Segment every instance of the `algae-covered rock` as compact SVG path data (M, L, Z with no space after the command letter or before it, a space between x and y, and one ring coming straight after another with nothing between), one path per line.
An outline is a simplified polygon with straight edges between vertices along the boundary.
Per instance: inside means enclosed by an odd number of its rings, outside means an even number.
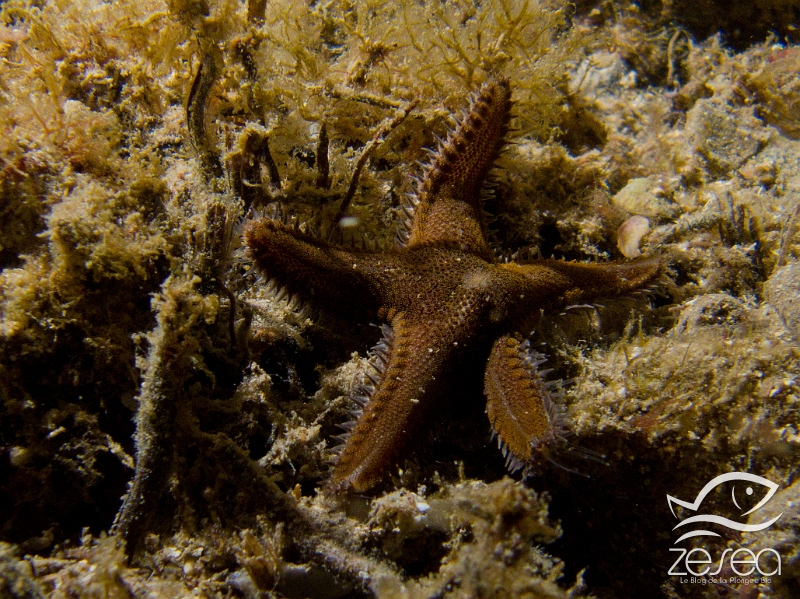
M695 150L707 161L709 171L714 174L723 175L740 166L749 158L757 153L763 144L757 136L754 128L747 125L750 116L744 108L736 111L721 105L713 99L698 100L686 116L686 130Z
M12 599L42 599L45 595L43 589L36 580L33 569L28 561L20 559L15 548L7 543L0 543L0 595Z
M777 518L775 524L761 531L744 533L742 545L757 553L767 550L760 566L765 573L774 572L779 574L770 577L771 582L759 585L759 589L766 595L780 599L795 597L800 580L800 483L795 482L789 486L778 491L763 508L749 518L748 524L757 526L762 522ZM780 555L780 565L774 554Z
M800 83L795 75L800 67L800 50L796 47L777 47L758 57L760 64L756 67L750 63L742 72L742 79L745 85L759 100L759 112L767 122L777 127L784 133L796 139L800 136Z
M434 550L441 566L426 577L404 583L397 579L382 578L375 587L379 596L419 598L434 595L446 597L478 596L487 597L513 596L535 598L572 596L554 582L560 578L563 566L555 559L537 547L535 543L552 542L560 535L560 529L548 520L546 499L506 478L488 485L474 481L467 481L424 499L402 491L398 496L389 495L378 501L370 518L371 529L381 536L381 551L387 551L385 543L390 540L405 561L421 555L413 546L396 547L398 540L418 537L421 529L442 534L437 543L444 553ZM577 582L573 590L577 592L579 586Z
M658 217L665 218L674 217L678 211L678 206L673 202L659 196L652 191L659 187L646 178L636 178L629 181L612 199L614 204L632 214L648 217Z
M779 314L785 325L793 335L795 339L800 339L800 263L794 262L777 270L768 280L764 286L765 299L772 305Z

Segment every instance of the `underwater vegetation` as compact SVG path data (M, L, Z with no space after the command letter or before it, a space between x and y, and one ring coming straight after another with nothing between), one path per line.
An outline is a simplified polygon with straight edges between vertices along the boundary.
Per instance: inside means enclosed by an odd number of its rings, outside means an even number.
M800 587L797 486L800 355L800 239L800 91L796 75L800 54L790 38L798 23L791 2L741 2L717 23L715 12L679 3L442 2L154 1L108 3L5 0L0 9L0 596L16 597L627 597L796 596ZM307 309L299 297L261 281L242 241L244 218L268 217L311 237L378 251L391 247L429 154L469 107L469 95L497 77L509 80L512 93L511 143L502 151L482 205L492 218L486 243L501 260L550 259L597 263L659 256L669 273L651 296L635 295L543 314L529 343L547 357L548 381L567 380L561 402L571 445L523 476L509 473L491 438L480 384L450 390L458 402L436 414L436 430L422 431L367 494L324 494L335 440L370 367L367 349L380 341L381 329ZM770 508L783 515L772 529L721 537L713 549L776 547L784 570L770 582L690 585L668 575L675 522L664 496L691 498L715 475L734 470L752 472L779 484ZM744 20L756 43L728 33ZM723 510L728 494L710 494L713 509Z

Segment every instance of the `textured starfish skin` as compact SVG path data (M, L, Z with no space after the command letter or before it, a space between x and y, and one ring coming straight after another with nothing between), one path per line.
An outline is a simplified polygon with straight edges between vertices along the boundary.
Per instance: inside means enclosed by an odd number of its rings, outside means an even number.
M480 193L488 173L505 142L511 108L510 85L503 79L485 85L464 121L445 144L426 171L419 189L407 244L401 249L379 253L341 249L265 219L250 223L244 235L256 264L269 276L318 305L347 318L367 320L378 318L391 325L391 340L386 340L386 355L359 420L353 425L331 477L332 489L364 491L376 484L391 466L414 429L446 391L448 377L468 354L486 359L485 388L489 420L513 466L529 464L560 432L547 386L535 372L536 362L522 341L521 333L529 331L541 309L636 291L655 281L661 270L661 261L654 259L621 264L582 264L543 259L529 264L497 263L487 242Z

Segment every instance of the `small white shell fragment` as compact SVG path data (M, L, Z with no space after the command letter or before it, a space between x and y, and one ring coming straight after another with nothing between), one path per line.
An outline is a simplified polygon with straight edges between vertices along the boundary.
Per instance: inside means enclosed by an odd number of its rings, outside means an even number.
M353 216L344 216L339 222L339 226L342 228L352 228L358 226L360 223L360 218Z
M641 255L639 245L643 237L648 233L650 228L648 219L638 214L627 219L619 228L617 234L618 238L617 245L622 254L627 258L634 258Z

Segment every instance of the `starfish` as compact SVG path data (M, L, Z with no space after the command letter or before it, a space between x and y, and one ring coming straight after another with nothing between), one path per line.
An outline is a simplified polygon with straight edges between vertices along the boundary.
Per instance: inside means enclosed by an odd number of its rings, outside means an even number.
M490 424L511 470L531 464L564 433L550 391L554 384L545 382L536 368L543 360L523 339L542 309L637 291L651 284L663 270L660 259L649 259L626 263L589 264L538 259L526 264L498 261L487 241L481 194L489 172L506 142L512 105L509 81L500 79L485 83L462 122L441 147L427 167L411 202L402 247L382 252L354 251L325 242L268 219L252 221L244 234L256 266L293 292L345 318L383 321L384 338L373 351L372 362L377 372L351 396L360 407L357 420L341 425L347 431L329 482L333 491L366 491L380 481L413 432L447 391L449 381L468 355L485 361L484 387Z

